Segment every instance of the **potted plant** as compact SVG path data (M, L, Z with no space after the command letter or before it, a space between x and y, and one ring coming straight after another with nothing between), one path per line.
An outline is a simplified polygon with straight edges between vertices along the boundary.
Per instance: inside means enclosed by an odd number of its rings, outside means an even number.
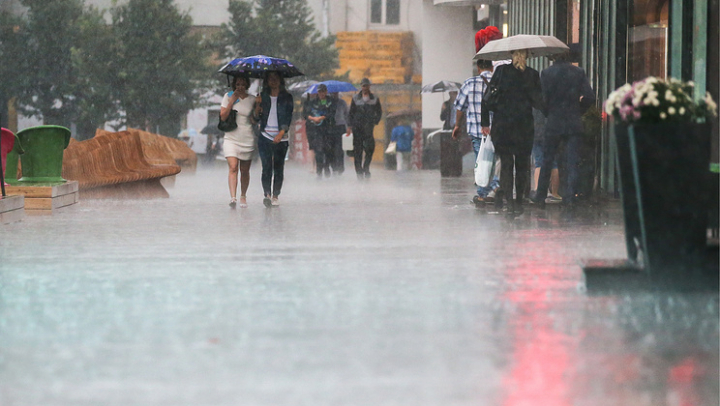
M605 112L614 119L617 145L621 192L624 212L626 241L629 259L655 277L669 277L673 281L689 277L688 271L703 268L706 254L710 145L710 119L716 115L717 106L708 93L703 100L693 101L694 84L673 79L666 80L652 77L631 84L626 84L610 94L605 104Z

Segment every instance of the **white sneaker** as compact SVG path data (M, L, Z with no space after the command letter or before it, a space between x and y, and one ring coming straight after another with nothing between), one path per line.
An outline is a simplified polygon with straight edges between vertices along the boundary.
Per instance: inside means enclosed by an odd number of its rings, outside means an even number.
M272 197L271 201L271 205L274 206L279 206L279 202L278 197Z

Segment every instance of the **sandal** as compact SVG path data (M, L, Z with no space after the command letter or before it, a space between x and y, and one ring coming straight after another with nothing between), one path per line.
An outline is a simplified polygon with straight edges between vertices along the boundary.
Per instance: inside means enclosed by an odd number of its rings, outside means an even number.
M248 206L245 196L241 196L240 199L239 204L240 208L247 208Z
M231 197L231 202L229 204L230 207L234 209L235 208L237 203L237 199L233 197L232 199Z

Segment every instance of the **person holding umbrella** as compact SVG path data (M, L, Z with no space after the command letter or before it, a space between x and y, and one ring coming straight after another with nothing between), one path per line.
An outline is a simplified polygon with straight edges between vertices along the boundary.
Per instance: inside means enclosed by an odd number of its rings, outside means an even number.
M294 104L292 95L286 90L284 79L278 71L269 71L265 77L261 93L257 96L255 114L259 121L261 134L258 138L258 148L262 164L262 172L261 179L264 195L263 204L267 207L278 206L281 191L284 179L284 169L285 159L289 146L289 137L288 133L291 123Z
M512 64L498 66L489 84L488 89L497 89L498 99L496 105L489 105L487 94L483 99L481 105L481 131L483 135L491 134L496 153L501 160L500 188L495 195L495 206L499 211L503 206L503 197L508 201L507 214L518 215L523 213L523 196L530 177L530 159L534 136L533 108L543 111L543 106L539 72L527 66L528 51L524 49L511 50ZM492 130L490 126L490 111L493 111ZM513 185L516 194L513 202Z
M329 178L331 171L331 164L333 159L334 153L332 134L335 124L336 100L328 97L328 90L326 85L322 83L318 85L317 93L318 97L311 101L306 112L306 119L315 136L315 150L316 172L319 179L324 175Z
M238 171L240 174L240 183L241 191L239 204L242 209L247 207L246 193L249 185L252 156L256 148L256 139L253 132L252 125L256 121L252 118L255 105L255 97L251 97L248 93L250 82L247 76L235 76L232 81L233 90L225 94L222 101L220 114L221 120L226 120L232 110L236 111L237 129L225 133L225 139L223 145L224 154L228 164L228 182L231 198L230 207L235 208L238 203L236 197L238 182Z

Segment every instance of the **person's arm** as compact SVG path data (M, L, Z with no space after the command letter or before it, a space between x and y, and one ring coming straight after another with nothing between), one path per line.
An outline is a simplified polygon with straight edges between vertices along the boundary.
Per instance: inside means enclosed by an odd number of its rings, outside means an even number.
M452 131L452 138L456 140L460 137L462 130L460 127L460 125L462 122L465 113L461 110L456 110L456 123Z
M278 113L278 125L280 130L274 138L274 143L279 143L288 131L292 120L292 114L294 106L293 99L292 95L288 93L284 93L283 102L282 106L278 105L278 109L284 109L285 113L282 117ZM280 104L280 96L278 99L278 104Z
M236 100L238 99L237 92L233 92L233 95L229 96L225 95L224 99L226 96L228 100L228 101L227 105L223 106L221 106L220 115L221 120L226 120L228 117L233 107Z

